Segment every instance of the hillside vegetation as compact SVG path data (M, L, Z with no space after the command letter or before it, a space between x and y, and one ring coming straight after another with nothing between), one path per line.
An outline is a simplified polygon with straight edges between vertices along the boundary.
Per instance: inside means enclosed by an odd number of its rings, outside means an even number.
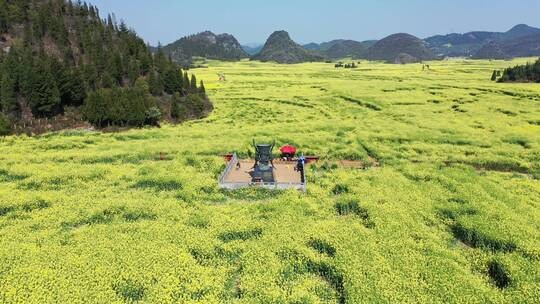
M418 38L409 34L403 33L391 35L377 42L367 50L364 57L371 60L382 60L391 63L400 63L399 60L402 57L406 57L410 58L407 63L411 63L435 59L435 55L428 48L426 43Z
M276 31L270 35L261 51L257 55L252 56L251 60L257 60L265 62L273 62L289 64L318 61L322 61L324 57L313 52L307 50L297 43L292 40L286 31Z
M63 114L69 108L84 108L84 118L92 122L99 116L99 120L109 125L124 125L139 126L158 121L174 107L171 95L178 94L177 101L184 107L190 107L189 112L196 112L200 104L204 110L197 113L196 117L201 117L212 108L194 76L190 78L160 51L153 57L144 42L123 22L118 23L112 16L102 20L96 7L79 2L75 4L70 1L56 0L48 1L28 0L14 1L0 0L0 120L7 121L5 125L17 127L33 124L36 118L51 118ZM104 98L98 109L90 104L96 95L112 97L111 90L127 98ZM197 108L192 108L185 98L192 94L197 97ZM4 128L0 133L10 132Z
M363 62L355 69L335 69L333 64L309 63L291 66L256 62L208 62L209 68L195 70L216 105L210 117L176 126L165 125L160 129L137 129L122 133L64 132L35 137L6 137L0 143L0 303L140 302L145 303L536 303L540 296L540 87L536 84L495 83L489 80L492 71L526 63L530 58L511 61L430 61L431 70L422 71L422 64L397 65ZM260 142L276 140L278 144L294 144L306 155L319 155L323 160L307 169L308 192L220 191L216 182L225 165L222 154L235 151L246 158L253 138ZM342 168L336 160L359 160L367 166L366 170ZM227 75L227 82L218 82L219 71Z
M204 32L182 38L175 42L163 47L163 52L177 62L187 66L191 65L193 61L193 57L204 57L209 59L230 60L238 60L249 57L235 37L229 34L221 34L217 35L209 31Z

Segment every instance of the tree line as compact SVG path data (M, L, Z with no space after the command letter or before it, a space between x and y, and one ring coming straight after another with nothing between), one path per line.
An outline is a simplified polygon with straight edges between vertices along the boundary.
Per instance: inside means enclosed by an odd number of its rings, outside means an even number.
M198 84L195 76L183 71L160 49L153 55L146 44L123 22L117 22L112 14L101 20L98 8L86 3L61 0L40 1L34 0L0 0L0 52L0 129L11 122L31 117L51 117L63 113L67 106L82 108L85 119L98 126L113 125L126 125L137 126L157 123L167 108L185 108L186 115L177 114L177 119L200 117L211 108L202 81Z
M505 69L502 74L502 76L498 80L498 82L533 82L540 83L540 58L534 63L527 63L527 64ZM492 75L492 80L496 80L496 74Z

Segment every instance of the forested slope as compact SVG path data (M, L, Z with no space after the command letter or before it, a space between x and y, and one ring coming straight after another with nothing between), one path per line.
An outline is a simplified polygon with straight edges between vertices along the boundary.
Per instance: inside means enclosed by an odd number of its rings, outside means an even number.
M0 0L0 108L2 112L0 119L4 128L3 133L7 132L6 127L40 118L48 118L60 115L68 108L84 109L83 118L99 125L142 125L160 120L165 112L170 113L171 108L187 108L178 112L187 113L184 117L198 117L212 108L207 99L204 90L200 90L195 79L191 79L160 51L153 57L144 41L123 22L117 22L113 16L101 20L97 7L84 3L59 0L44 1L30 0ZM99 99L99 114L93 105ZM190 99L195 102L186 102L190 94Z

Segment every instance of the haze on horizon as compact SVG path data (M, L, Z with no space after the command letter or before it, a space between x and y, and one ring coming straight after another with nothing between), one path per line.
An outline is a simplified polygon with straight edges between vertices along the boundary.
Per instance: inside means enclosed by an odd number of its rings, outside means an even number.
M263 43L274 30L287 30L295 41L302 43L329 41L335 39L351 39L360 41L381 38L397 32L406 32L422 38L438 34L461 33L472 31L506 31L517 24L524 23L536 27L540 26L537 15L540 10L540 0L525 0L517 1L458 0L442 2L429 0L412 0L408 1L374 0L357 1L351 0L324 1L318 0L306 0L288 1L284 0L262 1L255 4L248 0L225 1L209 0L205 1L165 0L152 1L136 0L88 0L92 4L97 5L103 18L109 13L115 13L117 20L123 20L144 39L153 45L170 43L184 36L208 30L218 33L231 33L243 44Z

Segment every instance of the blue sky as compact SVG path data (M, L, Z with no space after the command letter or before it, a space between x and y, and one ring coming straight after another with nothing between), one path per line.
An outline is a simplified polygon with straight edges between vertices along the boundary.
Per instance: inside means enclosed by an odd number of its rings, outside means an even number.
M340 38L359 40L379 39L396 32L407 32L423 38L436 34L444 34L452 32L465 32L473 30L505 31L519 23L540 27L538 15L540 8L540 0L452 0L448 1L436 0L303 0L268 0L264 1L228 0L88 0L97 5L103 18L108 12L114 12L118 20L122 19L144 39L154 45L159 41L165 44L172 42L183 36L207 30L216 32L233 34L242 43L263 43L273 31L283 29L289 31L293 39L301 43L327 41Z

